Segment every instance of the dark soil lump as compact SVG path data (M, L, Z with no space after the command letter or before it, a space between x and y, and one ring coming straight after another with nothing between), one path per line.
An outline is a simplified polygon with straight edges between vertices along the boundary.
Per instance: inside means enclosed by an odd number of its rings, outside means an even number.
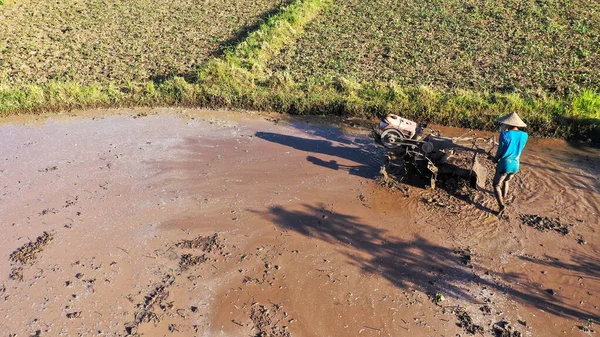
M20 247L10 254L9 260L14 263L27 264L31 264L36 260L37 256L44 248L47 244L53 240L53 235L47 232L45 232L34 241L26 244Z

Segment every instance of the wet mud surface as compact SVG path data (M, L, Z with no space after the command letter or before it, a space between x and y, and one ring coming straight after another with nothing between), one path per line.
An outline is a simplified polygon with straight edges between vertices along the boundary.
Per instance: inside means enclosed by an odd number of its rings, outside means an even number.
M440 177L435 190L425 189L421 180L405 178L396 183L381 177L386 153L369 139L361 121L274 116L240 112L144 109L86 112L80 117L58 115L8 119L0 127L3 144L0 154L0 313L0 331L10 336L453 336L589 336L598 330L600 281L598 221L600 210L600 150L560 141L531 139L523 155L521 172L512 179L505 218L496 217L489 164L485 190L477 191L457 177ZM464 130L442 129L443 134L460 135Z

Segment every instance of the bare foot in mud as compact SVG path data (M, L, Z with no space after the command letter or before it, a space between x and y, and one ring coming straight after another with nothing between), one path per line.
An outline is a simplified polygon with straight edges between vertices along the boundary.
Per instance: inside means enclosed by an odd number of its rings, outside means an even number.
M505 210L505 206L503 205L502 204L499 208L499 210L496 215L497 215L498 218L502 218L504 214Z

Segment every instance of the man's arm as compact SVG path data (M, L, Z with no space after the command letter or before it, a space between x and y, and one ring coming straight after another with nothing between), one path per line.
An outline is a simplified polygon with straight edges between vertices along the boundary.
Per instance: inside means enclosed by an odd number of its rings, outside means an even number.
M502 132L499 137L499 140L497 149L495 157L493 159L494 162L497 163L501 157L505 154L506 150L506 144Z

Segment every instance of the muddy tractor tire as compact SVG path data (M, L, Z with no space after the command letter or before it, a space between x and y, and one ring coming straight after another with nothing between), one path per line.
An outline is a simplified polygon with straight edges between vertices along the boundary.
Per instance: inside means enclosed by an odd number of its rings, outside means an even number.
M381 135L381 142L383 146L389 149L395 149L399 147L402 143L402 142L405 138L403 134L399 131L395 129L386 129Z

